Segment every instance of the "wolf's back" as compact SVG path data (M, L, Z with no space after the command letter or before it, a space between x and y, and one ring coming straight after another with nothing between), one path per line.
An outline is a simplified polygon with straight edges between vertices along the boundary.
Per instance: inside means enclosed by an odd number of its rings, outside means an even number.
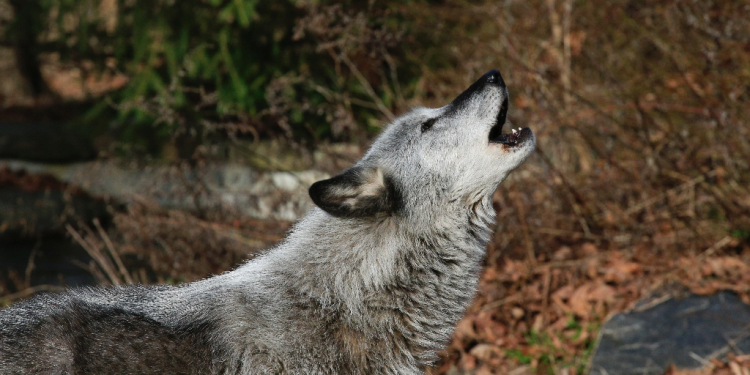
M211 328L207 322L193 321L189 325L171 324L158 320L142 309L125 307L129 301L154 299L159 289L142 287L111 288L105 292L108 297L124 303L97 303L91 301L99 298L94 291L79 290L58 294L42 295L0 310L0 374L61 374L71 373L114 374L195 374L211 372L212 353L209 343Z

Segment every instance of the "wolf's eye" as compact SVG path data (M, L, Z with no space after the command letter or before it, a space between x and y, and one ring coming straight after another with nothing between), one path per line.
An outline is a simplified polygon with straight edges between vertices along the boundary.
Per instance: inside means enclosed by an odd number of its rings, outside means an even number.
M428 130L433 126L436 121L436 119L431 119L429 120L428 120L421 125L421 131L424 132Z

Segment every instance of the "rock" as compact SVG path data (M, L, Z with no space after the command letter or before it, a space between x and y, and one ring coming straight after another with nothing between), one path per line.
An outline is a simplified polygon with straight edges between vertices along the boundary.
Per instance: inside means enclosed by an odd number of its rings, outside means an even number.
M747 331L750 324L750 306L744 303L732 292L725 291L711 296L691 295L682 299L673 298L653 306L646 302L641 303L631 312L614 315L601 329L598 346L591 363L589 374L604 375L623 375L648 374L661 375L672 364L681 369L697 369L703 367L708 359L724 356L731 351L738 355L750 352L750 336Z
M171 166L132 167L115 161L102 161L56 165L17 161L0 161L0 168L39 174L49 174L63 182L76 187L95 197L112 199L116 202L126 204L137 201L154 203L164 208L192 211L218 210L252 218L294 221L313 207L307 190L313 182L330 177L325 173L313 170L288 172L258 171L246 165L213 163L194 168Z

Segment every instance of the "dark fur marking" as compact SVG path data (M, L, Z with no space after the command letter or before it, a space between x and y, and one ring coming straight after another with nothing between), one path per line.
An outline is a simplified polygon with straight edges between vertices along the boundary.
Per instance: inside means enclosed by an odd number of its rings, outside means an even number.
M368 174L377 173L373 170L365 170L366 167L354 167L332 178L314 183L309 190L309 195L317 206L334 216L348 218L361 218L374 217L382 214L389 215L397 212L401 206L401 197L395 184L389 176L383 176L384 186L374 195L361 196L342 194L342 192L349 191L357 192L362 185L368 183ZM349 201L353 201L352 205Z

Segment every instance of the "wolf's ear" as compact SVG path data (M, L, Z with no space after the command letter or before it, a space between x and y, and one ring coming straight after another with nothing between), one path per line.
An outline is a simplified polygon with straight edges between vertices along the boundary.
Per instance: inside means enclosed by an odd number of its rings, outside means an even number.
M309 190L309 194L316 205L330 214L339 217L372 217L382 214L392 214L398 206L398 195L395 187L391 180L384 174L381 168L373 167L354 167L332 178L314 183Z

